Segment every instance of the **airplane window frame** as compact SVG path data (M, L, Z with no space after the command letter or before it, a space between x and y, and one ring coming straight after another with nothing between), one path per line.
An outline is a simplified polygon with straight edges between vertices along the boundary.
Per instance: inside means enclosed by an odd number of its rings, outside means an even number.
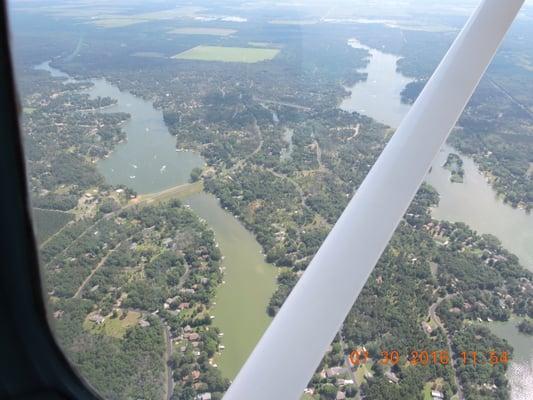
M18 108L9 43L7 7L7 1L1 1L0 8L0 124L3 128L0 137L0 178L2 182L4 195L0 197L0 216L3 222L0 226L0 250L3 256L0 271L0 298L2 310L0 316L0 349L0 398L43 398L58 399L70 398L84 400L101 398L84 381L70 364L55 340L49 324L44 294L42 288L37 248L30 213L22 139L19 121Z

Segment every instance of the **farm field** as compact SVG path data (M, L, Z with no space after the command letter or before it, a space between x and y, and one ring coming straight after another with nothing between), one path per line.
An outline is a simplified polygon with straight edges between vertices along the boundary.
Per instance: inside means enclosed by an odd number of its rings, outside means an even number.
M182 28L177 28L168 32L174 34L197 35L201 35L222 36L228 36L232 34L238 32L234 29L220 28L213 28L191 27L186 27Z
M137 52L132 54L132 56L136 57L151 58L164 58L165 56L164 54L157 52Z
M279 53L279 49L263 48L228 47L220 46L203 46L201 45L188 50L172 57L176 59L210 61L232 62L253 63L272 59Z
M71 213L59 211L33 208L33 217L36 237L38 242L41 243L61 229L65 225L75 217Z
M98 27L105 28L117 28L124 27L140 23L147 22L147 20L132 18L104 18L100 19L96 19L90 22Z
M114 28L123 27L153 21L173 20L186 17L193 17L198 12L202 10L202 7L187 6L182 7L178 7L171 9L145 13L135 14L117 14L113 13L109 14L99 15L95 18L91 18L89 22L99 27L106 28Z

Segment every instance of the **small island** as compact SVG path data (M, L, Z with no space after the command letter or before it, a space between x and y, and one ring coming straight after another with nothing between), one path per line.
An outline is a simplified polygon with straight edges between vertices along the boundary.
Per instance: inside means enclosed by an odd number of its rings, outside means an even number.
M460 156L454 153L450 153L448 156L446 161L443 167L447 169L451 172L450 181L454 183L463 183L464 172L463 165L463 161Z

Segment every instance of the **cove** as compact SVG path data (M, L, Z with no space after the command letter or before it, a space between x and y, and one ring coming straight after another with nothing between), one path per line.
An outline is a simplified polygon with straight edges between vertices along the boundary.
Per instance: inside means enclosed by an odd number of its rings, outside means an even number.
M269 300L276 287L276 277L278 269L267 263L259 245L252 234L229 212L221 208L218 201L213 195L205 193L197 193L184 200L197 214L203 218L214 231L221 253L225 256L221 266L226 268L224 275L224 283L218 287L212 312L215 317L214 325L220 328L223 333L222 342L226 348L214 359L224 376L233 379L268 326L271 320L266 311Z

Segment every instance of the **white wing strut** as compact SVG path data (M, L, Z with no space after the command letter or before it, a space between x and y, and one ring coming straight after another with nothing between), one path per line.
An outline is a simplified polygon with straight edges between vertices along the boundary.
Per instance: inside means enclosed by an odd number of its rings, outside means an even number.
M426 174L434 157L452 129L523 3L523 0L484 0L467 22L431 78L332 230L239 373L225 396L224 400L295 400L299 398L356 299Z

